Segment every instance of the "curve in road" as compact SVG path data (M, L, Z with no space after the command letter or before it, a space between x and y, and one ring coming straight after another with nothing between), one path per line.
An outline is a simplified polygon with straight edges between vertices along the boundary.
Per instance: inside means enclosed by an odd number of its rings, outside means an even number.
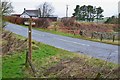
M118 46L114 45L107 44L96 42L89 41L80 39L73 38L57 35L45 32L34 30L32 30L32 39L37 41L42 42L49 45L59 48L69 51L77 53L84 54L97 58L109 61L109 62L118 63ZM5 29L20 35L26 37L28 37L28 29L19 25L14 24L10 23L8 23L8 24L5 28Z

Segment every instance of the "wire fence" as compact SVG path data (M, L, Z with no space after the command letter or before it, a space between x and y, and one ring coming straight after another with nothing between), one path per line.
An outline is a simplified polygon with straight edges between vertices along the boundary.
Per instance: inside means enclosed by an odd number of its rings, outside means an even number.
M102 32L92 32L91 34L91 38L94 39L100 39L100 41L107 40L112 40L114 42L116 40L118 40L118 33L116 32L117 33L113 32L115 33Z

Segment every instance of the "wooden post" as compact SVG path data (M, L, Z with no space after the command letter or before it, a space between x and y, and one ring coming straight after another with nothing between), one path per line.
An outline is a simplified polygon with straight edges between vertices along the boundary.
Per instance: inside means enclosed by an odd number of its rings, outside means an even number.
M102 42L103 38L103 35L101 34L100 39Z
M94 33L92 31L91 35L91 39L93 39L93 35Z
M25 63L27 66L28 60L28 50L26 53L26 59Z
M29 22L30 23L29 26L28 32L29 36L28 34L29 41L28 46L29 44L29 53L28 51L29 55L29 58L31 61L32 57L32 17L30 17Z
M115 39L115 35L113 35L113 43Z

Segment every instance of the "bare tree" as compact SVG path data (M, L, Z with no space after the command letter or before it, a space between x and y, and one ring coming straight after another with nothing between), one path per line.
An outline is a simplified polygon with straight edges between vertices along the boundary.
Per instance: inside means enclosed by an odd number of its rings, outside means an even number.
M3 1L2 2L2 15L8 15L13 12L13 7L11 2L5 0Z
M53 11L54 13L54 8L50 3L46 2L44 2L44 3L39 5L39 7L38 7L40 11L39 12L40 17L50 17L48 16L52 15Z
M0 7L1 11L0 13L2 14L0 15L2 19L2 27L3 29L6 25L4 18L2 16L10 15L13 11L13 7L11 2L6 0L3 0L1 3Z

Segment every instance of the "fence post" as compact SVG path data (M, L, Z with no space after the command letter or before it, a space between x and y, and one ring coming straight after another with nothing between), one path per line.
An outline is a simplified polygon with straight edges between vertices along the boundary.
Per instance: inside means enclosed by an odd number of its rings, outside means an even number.
M25 64L27 67L28 61L28 50L26 53L26 59Z
M93 31L91 34L91 39L93 39Z
M103 35L101 34L100 39L102 42L103 38Z
M115 35L113 35L113 43L115 40Z

